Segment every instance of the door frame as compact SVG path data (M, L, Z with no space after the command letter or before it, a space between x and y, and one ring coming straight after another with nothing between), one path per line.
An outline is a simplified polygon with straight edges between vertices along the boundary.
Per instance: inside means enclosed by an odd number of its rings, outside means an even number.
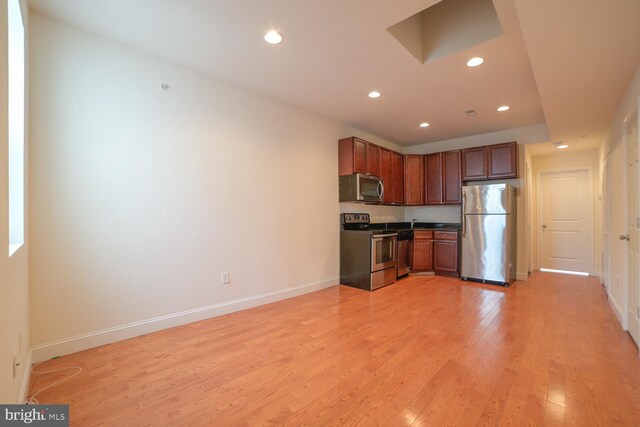
M531 188L533 179L532 178L532 165L525 159L525 183L524 187L525 191L525 212L526 234L526 263L527 273L530 274L534 271L534 267L532 249L532 231L531 227L532 213L532 209L533 205L532 200L532 193Z
M625 219L624 224L626 233L630 232L631 222L633 219L629 217L629 205L630 201L628 195L630 179L629 176L628 159L629 142L627 136L627 124L635 115L638 139L640 139L640 97L638 102L633 106L623 120L623 150L625 166L624 179L624 205ZM623 329L629 331L630 326L631 322L636 320L632 317L633 304L637 302L631 300L632 294L631 278L629 276L631 261L631 251L628 245L625 251L623 272L625 291L625 300L622 309L624 312L622 322ZM640 266L637 266L638 273L636 279L636 286L640 287ZM612 239L618 238L615 232L612 235ZM638 145L638 150L640 150L640 140L636 142ZM630 332L627 333L635 340ZM635 344L640 346L640 342ZM640 301L636 303L640 305ZM640 182L638 185L640 189Z
M602 273L601 280L608 296L611 292L612 280L613 276L611 272L612 265L611 260L611 252L613 231L612 230L612 221L611 219L613 211L611 190L611 173L610 154L606 153L601 160L601 178L602 210Z
M542 268L541 252L542 244L542 199L541 195L542 185L542 179L543 175L548 175L567 172L577 172L586 171L587 173L589 200L589 207L587 217L589 236L588 242L589 244L587 260L588 273L592 276L597 274L594 270L594 219L593 174L592 168L588 165L583 167L550 169L538 170L536 175L536 209L537 213L536 224L536 230L537 250L536 252L538 269Z

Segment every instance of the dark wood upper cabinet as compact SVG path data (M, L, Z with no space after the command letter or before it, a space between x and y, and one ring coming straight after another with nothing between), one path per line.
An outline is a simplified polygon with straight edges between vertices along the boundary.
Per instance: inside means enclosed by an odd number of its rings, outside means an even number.
M442 204L443 200L442 171L442 153L426 154L424 160L424 166L425 170L424 174L425 178L425 205L437 205Z
M422 205L424 196L424 176L423 155L404 155L404 195L405 205L410 206Z
M384 194L383 203L403 205L404 201L404 184L405 180L404 159L403 155L394 151L376 145L356 137L339 139L339 176L361 173L373 175L382 179L384 186Z
M462 181L514 178L518 178L518 147L516 142L508 142L510 143L499 144L462 150Z
M518 177L518 148L516 142L511 142L503 144L493 145L487 147L488 167L488 178L492 179L497 178L513 178Z
M339 176L350 175L356 173L364 173L380 177L382 172L380 163L381 161L381 147L356 137L350 137L339 140Z
M442 153L442 204L461 204L461 187L462 183L461 174L461 150L454 150Z
M404 204L404 156L395 152L391 152L391 202L394 204Z
M356 173L366 173L367 165L366 153L367 151L367 141L354 137L339 139L339 176L350 175Z
M487 178L487 170L486 147L479 147L475 148L467 149L462 150L462 181L477 180L482 180Z
M430 205L457 204L461 204L461 175L460 150L447 151L449 152L436 153L425 155L424 161L425 165L425 204Z
M366 143L366 173L377 177L381 177L380 161L380 157L381 151L380 147L371 143Z
M383 203L392 203L393 195L393 183L391 159L392 153L389 149L380 148L380 178L382 179L384 186L384 194Z
M518 147L515 142L422 155L404 155L376 145L356 137L339 139L339 172L340 176L362 173L373 175L382 178L385 190L383 203L409 206L455 204L461 204L461 186L463 181L514 178L518 178Z

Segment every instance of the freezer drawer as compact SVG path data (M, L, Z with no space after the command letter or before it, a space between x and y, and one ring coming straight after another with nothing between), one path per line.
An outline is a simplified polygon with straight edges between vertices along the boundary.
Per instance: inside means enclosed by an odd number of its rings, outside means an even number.
M515 260L513 244L515 244L511 235L512 225L512 215L464 215L463 222L461 277L471 279L507 284L514 279Z

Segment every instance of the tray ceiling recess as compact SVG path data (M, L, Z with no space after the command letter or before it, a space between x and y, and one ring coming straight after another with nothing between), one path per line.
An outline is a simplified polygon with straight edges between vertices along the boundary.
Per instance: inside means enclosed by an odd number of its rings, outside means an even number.
M387 31L403 45L420 63L424 64L467 49L502 35L503 31L493 4L493 0L444 0L388 28Z

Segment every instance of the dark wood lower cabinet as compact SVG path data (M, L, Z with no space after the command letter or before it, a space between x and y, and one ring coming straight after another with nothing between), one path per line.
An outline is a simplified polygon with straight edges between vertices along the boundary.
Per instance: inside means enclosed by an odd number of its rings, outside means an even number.
M438 275L442 275L455 277L459 277L458 267L459 263L458 236L458 232L454 231L436 231L434 234L434 241L433 245L434 261L433 261L435 273Z
M414 238L411 243L411 271L415 273L424 272L430 272L434 271L436 275L440 275L454 277L459 277L458 267L459 263L458 238L458 231L451 231L414 230Z
M429 230L415 230L414 234L412 256L412 272L424 272L433 271L433 231Z

